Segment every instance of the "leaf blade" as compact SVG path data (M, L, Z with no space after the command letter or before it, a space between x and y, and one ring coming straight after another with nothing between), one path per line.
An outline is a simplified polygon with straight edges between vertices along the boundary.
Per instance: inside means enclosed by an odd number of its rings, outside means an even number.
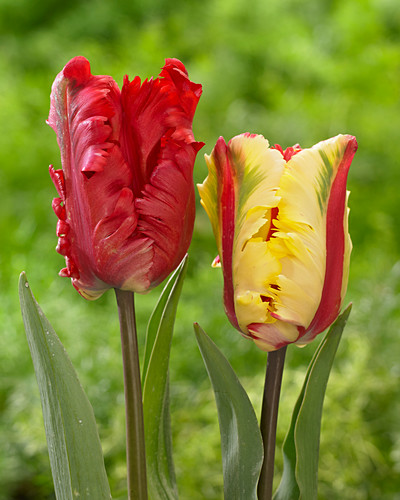
M150 500L176 500L178 496L172 453L172 445L169 408L169 383L168 368L173 331L176 312L187 268L187 255L170 279L164 289L149 321L146 339L145 360L143 374L143 410L145 426L146 457L149 492Z
M199 325L195 324L194 327L197 341L213 387L217 404L220 427L224 482L224 499L229 500L257 500L257 486L263 459L263 445L257 419L250 401L246 393L228 361Z
M351 310L351 303L336 320L316 350L307 370L303 386L293 411L291 423L283 445L284 461L284 469L281 482L274 496L274 500L292 500L305 499L313 500L317 499L318 462L320 433L323 403L330 373L333 363L344 328Z
M295 436L298 455L304 458L297 465L297 478L302 498L317 499L318 460L323 403L330 373L343 331L351 309L351 304L338 318L332 326L329 331L316 355L309 374L302 403L297 420Z
M93 410L69 358L57 335L36 301L30 289L26 276L22 272L19 283L19 291L22 314L40 393L46 435L53 478L57 500L72 500L79 496L83 498L91 496L100 500L112 498L104 465L104 461Z

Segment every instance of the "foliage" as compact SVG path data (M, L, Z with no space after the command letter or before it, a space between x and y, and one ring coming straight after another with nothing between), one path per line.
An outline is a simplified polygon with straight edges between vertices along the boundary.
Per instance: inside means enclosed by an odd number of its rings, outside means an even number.
M0 254L0 374L0 500L53 498L40 401L19 309L16 279L26 269L38 299L70 355L95 412L114 499L124 498L124 420L122 374L116 305L111 292L94 303L86 303L58 273L64 259L54 251L56 218L49 205L56 194L48 175L47 164L59 165L59 154L54 133L44 122L48 114L50 86L55 76L72 56L82 54L90 59L94 74L111 74L121 85L124 74L157 74L166 57L181 57L193 81L202 82L204 90L194 122L195 138L207 142L203 151L209 154L219 135L229 137L247 130L264 134L271 142L287 146L299 142L306 147L339 132L355 134L360 146L350 171L350 228L354 246L348 300L355 304L330 379L325 404L320 455L319 492L321 500L397 499L400 464L400 382L398 330L400 332L399 199L396 188L400 181L398 133L400 126L398 87L400 79L400 16L397 0L254 1L251 6L243 0L205 0L201 2L74 0L66 3L44 0L39 4L26 0L0 1L0 107L2 114L0 140L0 231L2 244ZM222 472L218 426L215 419L215 408L192 330L192 322L197 320L224 352L259 409L266 357L230 327L222 311L220 273L208 267L216 251L207 217L199 207L188 272L178 312L171 355L171 404L174 456L180 499L215 500L222 498ZM292 346L288 352L282 392L278 440L282 444L293 406L315 345L300 350ZM146 322L158 296L157 290L136 300L142 352ZM200 154L195 169L195 182L202 182L207 170ZM278 448L278 475L282 457Z
M19 284L19 294L23 319L40 393L47 442L55 491L57 499L70 500L78 496L93 496L102 500L109 500L111 495L105 468L102 450L93 410L84 392L67 354L60 341L31 292L25 273L21 273Z

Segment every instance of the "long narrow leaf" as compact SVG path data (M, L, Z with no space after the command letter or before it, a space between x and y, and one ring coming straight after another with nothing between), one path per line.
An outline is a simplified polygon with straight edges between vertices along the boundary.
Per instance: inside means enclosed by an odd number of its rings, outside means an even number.
M302 499L317 500L317 490L319 447L323 403L330 373L333 363L344 328L351 310L351 303L334 323L316 350L308 368L303 386L293 412L290 427L283 446L284 462L284 469L281 482L274 496L274 500L297 500Z
M79 381L76 373L66 352L52 327L34 298L24 273L21 273L19 284L19 291L22 314L40 393L47 441L53 478L57 500L74 500L78 498L93 498L100 500L110 499L111 495L104 465L103 455L92 408Z
M263 447L261 435L255 413L247 394L229 363L218 348L197 324L194 325L197 341L214 390L218 413L221 438L224 484L224 500L257 500L257 495L256 489L263 459Z
M147 326L144 355L143 359L142 378L141 376L143 386L146 378L149 363L163 314L172 289L176 282L177 277L181 269L180 265L169 279L162 292L152 313Z
M170 351L177 308L187 267L187 256L172 276L163 291L150 319L147 332L143 376L143 407L145 428L146 457L149 491L150 500L176 500L178 496L173 463L169 408L169 379L168 375Z

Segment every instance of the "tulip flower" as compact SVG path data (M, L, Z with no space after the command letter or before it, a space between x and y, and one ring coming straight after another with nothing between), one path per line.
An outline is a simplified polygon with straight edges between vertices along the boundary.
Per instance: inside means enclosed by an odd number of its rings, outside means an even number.
M232 325L246 337L253 339L262 350L274 351L290 343L307 344L334 321L339 313L347 286L351 245L348 229L348 215L346 183L348 171L357 147L355 137L342 135L321 142L309 149L302 149L297 145L284 151L280 146L270 147L268 142L262 135L244 134L234 137L227 145L221 136L211 155L206 157L209 173L204 183L198 186L202 203L211 221L219 253L214 265L222 265L224 280L224 300L226 313Z
M50 167L50 174L60 196L53 201L54 211L58 217L57 234L59 238L57 251L65 257L66 267L59 272L61 276L70 277L73 285L85 298L95 299L110 287L143 293L157 285L180 263L191 241L195 212L195 202L192 175L196 153L204 144L195 141L192 131L193 116L202 91L200 85L189 81L184 65L178 60L168 58L158 78L142 81L136 76L131 82L126 75L121 91L110 76L92 76L89 63L84 57L76 57L70 61L58 75L53 83L48 124L55 130L61 153L62 169L56 170Z

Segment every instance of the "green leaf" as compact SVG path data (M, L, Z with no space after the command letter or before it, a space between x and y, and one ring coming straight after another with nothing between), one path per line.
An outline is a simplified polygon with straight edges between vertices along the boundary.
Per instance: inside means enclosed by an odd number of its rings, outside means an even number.
M182 266L179 266L168 281L161 294L149 320L147 327L144 352L142 374L142 385L144 385L150 359L157 335L163 314L172 289L175 284L176 280Z
M194 327L198 344L214 390L218 413L221 438L224 484L224 500L257 500L257 485L263 460L263 447L261 435L255 413L247 394L229 363L218 348L196 323Z
M77 375L65 350L56 334L34 298L24 273L22 272L19 283L19 292L22 314L40 393L45 429L56 496L58 500L75 500L89 497L101 500L111 498L110 490L104 465L103 455L92 408L78 379Z
M303 386L293 412L290 427L283 446L284 462L284 469L281 482L274 496L274 500L317 500L319 445L323 403L330 373L333 363L344 328L351 310L351 303L334 323L316 350L308 368Z
M169 407L169 378L168 374L170 353L174 325L177 308L187 267L187 256L186 256L165 287L149 321L146 338L146 343L143 370L143 408L145 427L146 457L149 493L150 500L170 500L178 498L172 454L172 446Z

